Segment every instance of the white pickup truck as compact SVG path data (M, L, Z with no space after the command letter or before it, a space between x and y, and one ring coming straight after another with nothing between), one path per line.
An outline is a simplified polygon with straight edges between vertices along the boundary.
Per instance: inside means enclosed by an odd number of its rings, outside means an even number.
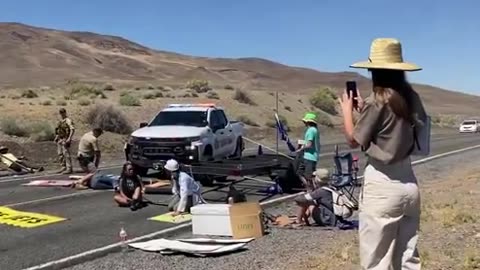
M223 109L211 104L171 104L166 108L162 110L148 123L140 123L140 129L133 132L125 146L126 159L131 161L137 171L141 175L146 175L150 168L159 169L169 158L174 158L181 162L190 164L201 161L219 160L231 157L240 158L244 149L244 124L236 121L229 121L225 114Z

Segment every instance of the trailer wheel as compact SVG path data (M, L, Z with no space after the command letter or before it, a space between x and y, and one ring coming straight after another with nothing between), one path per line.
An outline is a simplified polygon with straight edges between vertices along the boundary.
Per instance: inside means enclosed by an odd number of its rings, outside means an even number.
M194 175L194 179L197 181L199 181L202 185L203 186L209 187L213 186L214 182L214 178L210 176L206 175Z
M243 138L241 137L240 136L237 140L235 151L233 155L234 159L235 158L241 159L244 148Z

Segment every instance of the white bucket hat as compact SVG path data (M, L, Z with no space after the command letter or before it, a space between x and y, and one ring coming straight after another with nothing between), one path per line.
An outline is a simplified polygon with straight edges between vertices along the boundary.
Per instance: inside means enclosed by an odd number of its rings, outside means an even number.
M171 171L177 171L179 169L179 165L177 161L173 159L171 159L167 161L164 167L166 170Z
M370 55L367 61L358 62L349 66L353 68L378 69L386 69L408 71L417 71L423 69L414 63L404 62L402 52L402 46L399 40L392 38L378 38L373 40L370 50Z

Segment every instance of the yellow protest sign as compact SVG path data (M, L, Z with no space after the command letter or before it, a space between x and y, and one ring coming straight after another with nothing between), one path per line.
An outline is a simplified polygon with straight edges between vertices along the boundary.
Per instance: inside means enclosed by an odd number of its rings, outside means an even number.
M166 213L164 214L149 218L149 220L159 221L161 222L178 223L182 223L191 220L192 217L191 214L183 214L176 216L172 216L171 213Z
M19 211L6 207L0 207L0 224L15 226L23 228L31 228L38 227L57 222L62 221L67 219L64 218L36 213Z

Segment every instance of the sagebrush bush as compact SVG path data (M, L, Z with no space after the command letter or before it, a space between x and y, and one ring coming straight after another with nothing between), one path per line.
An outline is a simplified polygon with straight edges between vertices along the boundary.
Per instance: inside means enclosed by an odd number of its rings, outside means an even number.
M333 91L331 89L327 88L323 88L321 89L316 91L310 98L310 102L312 106L323 111L332 115L337 115L336 107L337 101L337 97Z
M24 125L20 125L15 119L11 118L7 118L3 120L2 119L1 126L2 132L7 135L12 136L23 137L27 137L29 134L28 130Z
M92 127L99 127L106 131L119 134L129 134L132 132L132 128L129 122L125 116L122 112L111 105L108 106L104 105L97 105L88 111L85 121Z
M234 87L228 84L224 86L224 89L229 90L234 90Z
M58 100L56 103L57 106L66 106L67 104L67 102L62 100Z
M44 100L46 101L42 101L40 104L44 106L51 106L52 105L52 101L50 100Z
M238 121L242 122L247 125L257 127L260 125L253 120L247 116L246 115L242 115L237 118Z
M78 104L81 106L89 106L91 104L90 100L83 98L79 100L78 99Z
M211 87L209 86L209 82L205 80L192 80L187 83L186 88L193 90L198 93L203 93L207 92L211 90Z
M31 89L27 89L29 90L24 90L21 95L21 97L26 98L37 98L38 96L38 94L34 91Z
M249 94L244 91L237 89L234 94L233 97L233 99L241 103L247 104L250 105L258 105L252 99L249 95Z
M81 84L76 84L71 87L69 95L70 99L76 99L76 98L88 96L92 98L100 97L101 98L106 98L106 96L103 92L102 90L97 89L94 87L89 85Z
M28 127L31 139L36 142L47 141L53 141L55 137L55 133L54 128L47 122L43 121L41 122L37 122L32 124Z
M141 104L140 100L136 97L133 96L129 94L127 94L122 96L121 96L119 100L120 105L125 106L141 106Z
M106 84L103 89L105 91L114 91L115 89L113 85L111 84Z
M143 95L143 99L149 100L150 99L155 99L156 97L154 93L147 93Z
M220 99L219 95L218 94L218 93L211 91L212 92L208 92L206 96L208 99Z

